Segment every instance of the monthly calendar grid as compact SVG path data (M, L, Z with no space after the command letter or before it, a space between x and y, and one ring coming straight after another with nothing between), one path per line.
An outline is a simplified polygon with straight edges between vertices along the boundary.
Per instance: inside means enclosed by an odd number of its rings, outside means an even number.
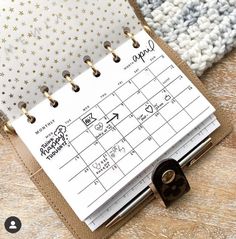
M118 144L123 138L129 144L130 148L129 152L125 154L116 162L109 156L108 152L110 148L106 150L100 141L100 140L95 138L95 136L87 125L87 129L94 137L94 141L84 149L80 152L77 152L79 156L83 159L81 156L81 153L97 141L104 150L103 154L100 155L96 158L89 164L86 163L86 167L83 170L87 168L91 171L91 165L100 157L105 154L112 160L112 165L108 169L98 176L94 173L95 179L86 187L79 192L80 193L96 181L100 183L104 190L89 206L92 204L112 187L116 184L123 178L127 175L122 170L119 166L119 162L127 156L131 152L135 153L142 160L133 167L131 171L135 168L147 158L152 154L167 141L162 144L160 144L154 139L153 135L165 125L168 124L173 130L175 134L179 132L174 129L170 124L169 121L182 111L186 111L176 99L178 95L175 97L165 88L172 83L182 75L178 76L165 87L158 79L158 77L170 67L170 65L157 75L154 74L149 67L151 65L160 58L165 56L159 56L156 60L146 67L136 75L141 74L142 71L147 70L154 76L148 82L141 87L139 87L134 83L135 76L134 76L119 87L115 91L108 95L102 100L94 106L89 109L91 112L96 106L103 112L103 116L98 119L99 121L103 118L108 119L108 115L121 105L122 105L128 109L129 113L125 118L121 120L116 124L111 122L113 129L117 130L121 137L115 144ZM172 100L176 101L181 108L181 111L174 115L167 121L161 113L160 110L164 108L167 104L157 110L154 105L151 101L153 98L163 91L163 90L171 96ZM157 128L154 132L150 133L143 125L149 118L144 120L140 123L137 117L134 116L134 112L138 110L146 104L151 105L153 110L155 109L155 112L149 117L153 117L156 112L164 119L163 125ZM120 177L118 181L113 184L107 189L100 180L100 177L104 175L110 168L116 166L122 173L122 177ZM154 140L157 149L150 153L147 157L143 158L137 153L136 148L140 146L147 138ZM147 137L134 147L126 140L126 137L139 127L142 128L147 132ZM122 134L117 127L124 121L131 116L135 118L139 125L126 135ZM152 81L156 80L154 79L158 80L162 87L162 88L155 93L152 97L148 98L141 90ZM133 111L126 105L126 101L138 93L141 93L145 98L145 102L135 109ZM121 99L117 93L117 90L123 87L123 86L129 82L130 82L136 87L136 91L132 93L129 97L124 100ZM119 100L119 105L117 105L108 112L106 114L103 110L99 105L103 101L112 96L116 96ZM86 112L68 125L69 126L77 121L82 119L87 112ZM70 141L72 142L85 132L86 130ZM110 128L101 138L110 132ZM76 177L80 173L74 175L72 179ZM191 120L195 120L190 116ZM189 105L185 106L188 107Z

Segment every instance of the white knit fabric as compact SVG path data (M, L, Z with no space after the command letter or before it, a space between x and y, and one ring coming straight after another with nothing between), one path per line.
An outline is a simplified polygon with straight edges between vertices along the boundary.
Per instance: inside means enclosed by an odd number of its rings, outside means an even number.
M203 72L205 70L220 59L236 45L236 0L155 0L137 0L138 3L147 22L155 31L162 38L176 51L181 55L182 59L186 61L195 73L200 76Z

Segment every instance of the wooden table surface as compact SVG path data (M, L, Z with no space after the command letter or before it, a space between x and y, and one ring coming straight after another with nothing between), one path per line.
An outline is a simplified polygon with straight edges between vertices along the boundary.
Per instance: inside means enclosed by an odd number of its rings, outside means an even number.
M236 135L235 131L219 145L212 150L200 161L187 171L187 176L190 182L191 187L191 191L185 196L168 209L163 208L158 200L155 200L151 203L113 236L112 239L120 239L155 238L166 239L164 238L204 239L215 238L220 239L227 238L231 239L236 238ZM20 239L44 239L61 238L72 239L73 237L56 215L28 177L23 167L15 159L15 155L10 145L3 141L0 148L0 239L7 239L15 238ZM228 112L229 117L232 119L232 123L236 126L236 49L205 73L202 78L206 86L213 95L218 97L220 103ZM12 215L18 216L21 219L23 226L17 234L10 234L6 232L3 225L6 218Z

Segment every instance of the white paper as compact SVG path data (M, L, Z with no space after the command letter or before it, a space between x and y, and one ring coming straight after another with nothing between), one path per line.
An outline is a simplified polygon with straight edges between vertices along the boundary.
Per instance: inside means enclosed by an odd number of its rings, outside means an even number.
M90 69L86 71L74 80L81 88L80 92L76 93L71 90L69 83L53 94L53 98L59 101L59 106L55 108L51 107L47 99L36 106L29 112L37 118L36 124L29 124L24 116L13 122L13 126L39 163L80 219L83 221L112 197L170 148L212 114L215 109L169 58L165 54L143 30L134 36L140 43L140 48L133 48L131 39L115 50L121 58L121 63L114 63L110 54L97 63L96 67L101 71L101 76L97 78L93 76Z

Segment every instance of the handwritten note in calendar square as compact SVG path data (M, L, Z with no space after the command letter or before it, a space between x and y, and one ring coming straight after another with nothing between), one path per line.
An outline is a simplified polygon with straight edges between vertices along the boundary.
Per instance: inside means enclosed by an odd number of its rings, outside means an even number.
M128 41L115 50L122 60L118 63L113 62L110 54L96 64L96 68L101 72L101 76L97 78L93 76L90 69L83 73L75 79L75 83L79 85L81 89L78 93L72 91L69 83L51 96L59 102L59 106L55 108L50 107L48 100L43 101L31 110L30 114L35 116L37 121L33 124L29 124L24 116L12 123L17 132L34 156L80 219L84 221L87 218L139 174L175 144L206 119L215 111L213 107L145 31L141 31L135 37L140 44L140 48L133 48L131 41Z

